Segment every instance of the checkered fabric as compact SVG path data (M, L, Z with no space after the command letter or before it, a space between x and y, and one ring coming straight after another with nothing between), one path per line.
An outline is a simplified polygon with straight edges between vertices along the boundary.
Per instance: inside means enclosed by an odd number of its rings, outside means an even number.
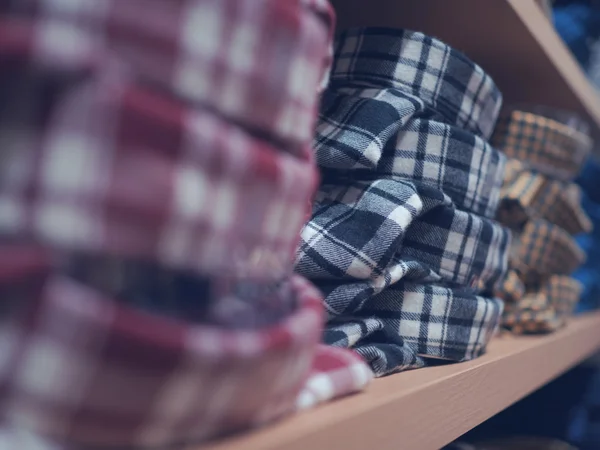
M364 388L373 377L373 373L358 354L347 350L320 344L317 348L310 373L308 377L296 399L296 409L301 410L313 407L320 403L355 392ZM36 450L81 450L62 442L58 444L56 440L41 436L23 428L8 427L0 429L0 449L5 450L13 449ZM197 450L198 444L194 443L184 447L187 450Z
M502 299L506 303L512 302L513 303L518 301L525 295L526 289L524 282L521 279L518 273L513 270L509 270L506 277L494 292L495 296Z
M168 91L189 102L217 111L226 118L267 136L280 144L282 149L307 157L311 153L305 145L313 136L318 99L315 94L329 67L334 14L328 0L176 0L167 2L140 0L8 0L0 5L0 53L16 55L35 66L64 71L66 66L74 69L97 68L116 63L123 65L140 81Z
M510 261L510 267L515 270L526 284L534 281L538 281L542 276L555 274L564 275L572 273L585 259L585 255L571 236L559 227L542 220L534 220L527 223L520 234L515 235Z
M0 376L6 368L8 352L5 329L7 318L24 307L23 298L39 298L39 293L46 278L47 271L46 254L38 249L19 249L0 244L0 280L0 349Z
M316 196L312 216L301 232L301 241L296 262L296 271L313 280L362 280L365 290L357 297L347 297L344 301L351 305L401 280L417 282L439 282L454 286L493 286L504 277L507 267L510 239L510 232L493 221L456 209L448 197L430 186L396 179L379 179L371 182L346 180L332 185L322 185Z
M0 286L7 286L25 280L29 280L33 275L45 273L48 265L46 260L49 256L40 249L26 247L22 248L14 246L9 246L5 244L0 244L0 248L3 252L0 256ZM3 297L2 306L6 304Z
M373 378L373 373L362 358L357 353L327 345L319 344L317 348L309 375L302 388L296 400L296 409L301 410L310 408L333 399L363 390Z
M511 158L507 163L504 182L501 193L502 200L496 218L503 224L515 228L521 228L527 220L541 218L562 228L567 232L574 235L583 232L589 232L593 225L581 205L581 190L576 184L555 180L529 170L526 164Z
M323 282L318 285L325 294L328 313L335 318L328 322L324 336L325 342L335 346L352 348L368 362L377 376L382 376L396 371L422 367L435 360L464 361L480 356L499 325L503 307L501 300L474 295L469 289L453 289L429 284L425 285L403 282L393 284L377 295L365 298L359 306L356 302L342 307L352 287L352 283Z
M106 253L131 258L145 258L169 267L182 268L209 274L235 273L241 276L278 278L289 272L298 241L298 231L302 226L318 177L312 163L281 152L266 141L251 136L239 128L200 108L190 109L173 97L132 83L117 71L106 73L67 91L54 106L44 128L30 123L0 123L3 153L0 165L0 234L26 236L59 249Z
M65 262L75 255L129 259L208 276L234 275L242 279L279 279L288 272L317 179L310 148L319 90L326 72L333 15L326 0L175 0L167 2L132 0L18 0L0 4L0 99L6 113L0 114L0 295L4 320L0 327L0 416L3 426L39 435L69 446L124 448L159 447L212 437L265 423L283 414L362 389L373 375L358 355L319 344L322 332L322 297L309 283L294 275L288 282L298 308L272 326L239 331L148 313L67 274ZM49 255L21 247L32 240L52 250Z
M0 362L0 412L3 423L62 442L92 447L105 446L112 448L162 448L166 445L200 440L234 430L262 424L298 408L306 408L323 401L361 389L373 375L357 354L317 344L321 339L322 301L318 292L302 278L292 277L291 284L300 306L291 316L271 327L252 331L223 330L212 326L185 323L141 312L118 303L85 285L52 270L36 296L22 298L4 319L0 334L3 350ZM4 288L32 271L31 251L10 262L14 248L4 252L0 256L0 269L10 268L0 273L0 286Z
M341 33L336 43L334 61L330 78L332 87L349 84L371 88L388 87L411 95L413 100L440 114L447 123L458 126L487 140L491 134L502 102L502 95L491 78L478 66L463 54L436 39L419 32L398 29L373 27L350 29Z
M491 140L492 145L503 152L509 157L521 160L543 174L563 180L569 181L576 177L591 149L592 139L586 134L552 119L531 113L517 110L512 110L501 114Z
M330 86L323 96L315 141L315 155L324 180L316 196L312 216L303 229L295 270L315 282L324 292L329 321L324 340L336 346L353 348L367 360L377 376L426 365L428 358L463 360L479 356L498 324L502 306L499 300L475 296L475 292L495 286L505 276L511 233L494 222L506 158L485 142L492 130L501 102L501 95L489 77L469 59L444 44L421 33L383 28L360 28L342 32L336 44Z
M271 280L247 278L229 274L219 277L210 277L190 272L176 271L165 268L150 261L138 260L131 260L103 255L71 254L60 256L60 271L74 280L100 292L107 297L119 299L122 304L166 317L193 322L209 323L216 326L248 329L265 327L276 323L292 313L297 306L294 295L285 279Z
M429 119L410 117L415 113L414 102L410 95L387 87L383 90L358 88L333 88L324 92L315 140L316 163L324 170L323 175L325 180L335 176L335 172L352 170L355 178L362 178L373 173L382 176L395 176L425 183L440 189L452 199L458 208L488 217L493 217L497 209L504 168L505 157L479 137L456 126ZM336 87L342 84L338 75Z
M536 285L531 286L527 293L517 303L506 303L503 318L503 326L518 334L552 332L563 326L577 304L583 286L576 280L567 276L555 275Z

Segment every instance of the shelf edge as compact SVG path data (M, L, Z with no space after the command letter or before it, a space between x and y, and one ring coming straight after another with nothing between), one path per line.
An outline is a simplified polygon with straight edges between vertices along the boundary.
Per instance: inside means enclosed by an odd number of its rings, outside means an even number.
M208 449L213 450L263 450L284 448L288 450L329 449L332 443L346 450L361 450L375 446L379 450L396 449L401 442L403 448L414 450L435 450L450 442L580 362L600 347L600 313L592 313L573 320L567 328L551 335L540 337L502 337L491 343L489 352L480 358L469 362L406 372L376 380L366 392L321 407L298 415L266 428L204 447L188 447L188 450Z

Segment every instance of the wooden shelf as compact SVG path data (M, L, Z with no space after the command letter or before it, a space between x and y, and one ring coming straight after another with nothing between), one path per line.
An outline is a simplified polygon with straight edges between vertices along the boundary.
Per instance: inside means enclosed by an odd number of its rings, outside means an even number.
M342 399L284 420L272 426L202 447L191 447L187 450L322 450L339 449L350 450L378 449L437 450L561 374L600 348L600 312L573 318L568 327L556 333L540 337L498 336L490 345L487 354L473 361L405 372L374 381L364 393ZM504 94L505 103L535 103L577 112L589 121L596 135L600 137L600 97L535 0L331 0L337 10L339 30L351 26L392 26L418 30L437 37L464 52L491 74Z
M354 26L389 26L400 27L421 31L437 37L464 52L491 74L504 94L505 104L526 102L540 104L577 112L589 121L595 133L600 136L600 97L535 0L332 0L338 16L338 29Z
M535 390L584 359L600 347L600 312L589 314L573 319L566 328L556 333L540 337L527 337L499 336L491 343L487 354L473 361L406 372L375 380L365 392L329 404L284 420L275 425L202 448L213 450L329 450L334 449L355 450L376 449L436 450ZM187 450L201 450L197 446Z

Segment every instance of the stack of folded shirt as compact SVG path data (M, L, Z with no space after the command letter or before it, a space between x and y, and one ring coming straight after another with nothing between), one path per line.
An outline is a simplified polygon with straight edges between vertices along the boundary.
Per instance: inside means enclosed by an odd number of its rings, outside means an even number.
M539 108L536 113L518 109L508 110L502 113L491 142L509 158L502 191L502 199L497 219L514 230L515 236L510 263L510 271L498 293L505 301L503 324L516 333L552 332L562 326L578 301L581 290L581 284L570 276L586 257L571 235L591 230L591 221L581 207L581 190L573 182L590 150L591 140L574 119L557 119L563 114Z
M23 0L14 10L5 3L0 8L0 141L0 295L3 301L0 329L0 418L3 426L42 437L70 448L155 448L204 439L270 421L286 413L362 388L373 374L355 353L321 345L323 304L319 293L298 275L291 275L298 238L317 180L311 148L320 86L328 69L334 15L326 0L184 0L173 2L86 0Z
M316 160L322 175L311 218L303 229L296 270L313 281L324 293L328 322L323 340L331 345L353 348L364 357L378 376L404 369L422 367L433 360L462 361L480 356L496 329L502 312L502 301L487 295L506 274L511 232L494 221L506 162L504 156L487 143L501 105L501 95L490 77L467 57L443 43L422 33L386 28L361 28L342 32L336 44L329 86L323 96L315 143Z

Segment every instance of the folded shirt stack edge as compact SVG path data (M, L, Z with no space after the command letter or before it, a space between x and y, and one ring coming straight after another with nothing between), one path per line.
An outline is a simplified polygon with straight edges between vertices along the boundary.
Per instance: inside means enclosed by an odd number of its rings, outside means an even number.
M463 361L481 355L499 323L503 305L499 299L484 296L505 277L511 240L510 231L494 221L504 174L505 157L487 143L501 105L501 94L487 74L465 56L436 39L417 32L384 28L362 28L343 31L336 41L329 88L324 92L315 140L315 158L323 176L316 196L312 216L302 231L295 270L313 281L324 293L328 322L323 339L331 345L352 348L367 360L377 376L428 364L433 360Z
M516 333L541 333L554 331L564 325L578 302L583 286L570 275L585 261L585 254L572 236L592 229L592 222L581 205L582 195L580 188L573 182L590 150L592 140L574 118L568 118L565 113L544 108L521 109L516 107L503 111L490 141L508 157L497 219L515 231L509 273L496 292L505 302L503 325Z
M292 273L294 254L318 177L310 147L317 113L318 95L330 63L334 13L326 0L185 0L176 2L24 0L14 10L11 4L0 6L0 94L4 108L0 115L0 285L4 315L0 333L5 351L0 369L0 416L2 426L50 440L60 447L158 448L200 441L260 425L301 409L364 389L373 373L357 353L320 344L323 327L322 296L308 281ZM58 37L72 37L76 46Z

